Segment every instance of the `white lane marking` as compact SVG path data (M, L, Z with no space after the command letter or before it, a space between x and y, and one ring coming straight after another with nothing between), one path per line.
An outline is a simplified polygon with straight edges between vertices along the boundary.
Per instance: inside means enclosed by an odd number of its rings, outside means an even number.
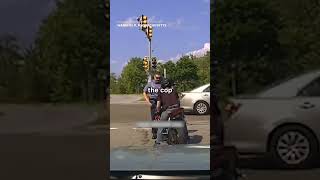
M189 124L189 126L207 126L209 125L203 124Z
M205 121L197 120L187 120L188 123L208 123L211 121L209 120L203 120Z
M148 129L146 130L151 129L153 128L151 128L131 128L136 130L137 129ZM115 130L120 128L110 128L110 130Z
M195 148L206 149L210 149L210 146L206 145L193 145L189 146L185 146L188 148Z
M149 128L153 127L155 128L164 127L162 128L169 127L183 127L184 125L184 123L182 122L176 122L166 121L164 122L157 121L153 122L140 122L136 123L136 127L139 128Z

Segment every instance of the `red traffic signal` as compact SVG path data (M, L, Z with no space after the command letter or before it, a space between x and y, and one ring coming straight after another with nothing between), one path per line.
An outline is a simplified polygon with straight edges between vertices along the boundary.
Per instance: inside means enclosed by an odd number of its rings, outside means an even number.
M153 70L154 69L158 68L157 67L157 59L154 57L153 57L151 62Z

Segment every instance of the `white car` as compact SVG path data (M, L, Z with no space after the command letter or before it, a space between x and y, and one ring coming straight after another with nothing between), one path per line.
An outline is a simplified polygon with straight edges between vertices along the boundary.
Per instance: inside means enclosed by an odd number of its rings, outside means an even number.
M317 156L319 152L320 128L320 70L318 71L310 72L283 82L256 95L249 97L241 97L233 98L225 109L229 113L229 117L225 121L224 132L225 144L229 144L233 145L238 149L239 153L268 154L281 165L288 168L299 168L312 164L312 162L318 161Z
M200 115L208 114L209 113L210 101L210 84L206 84L188 92L185 92L181 93L180 102L182 107L187 111L192 111Z

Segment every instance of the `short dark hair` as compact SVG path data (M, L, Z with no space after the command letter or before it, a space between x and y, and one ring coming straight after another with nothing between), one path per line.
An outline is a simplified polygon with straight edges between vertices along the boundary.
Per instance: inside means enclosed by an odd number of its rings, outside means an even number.
M157 75L163 76L162 75L159 71L157 71L154 73L154 76Z

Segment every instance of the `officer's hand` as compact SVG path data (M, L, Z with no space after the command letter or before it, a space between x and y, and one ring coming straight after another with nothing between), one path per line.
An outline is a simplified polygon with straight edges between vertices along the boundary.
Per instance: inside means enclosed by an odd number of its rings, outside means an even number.
M156 111L158 112L155 112L155 120L158 120L159 121L161 116L160 112Z
M158 121L159 121L161 117L158 113L156 116L155 114L155 120Z

